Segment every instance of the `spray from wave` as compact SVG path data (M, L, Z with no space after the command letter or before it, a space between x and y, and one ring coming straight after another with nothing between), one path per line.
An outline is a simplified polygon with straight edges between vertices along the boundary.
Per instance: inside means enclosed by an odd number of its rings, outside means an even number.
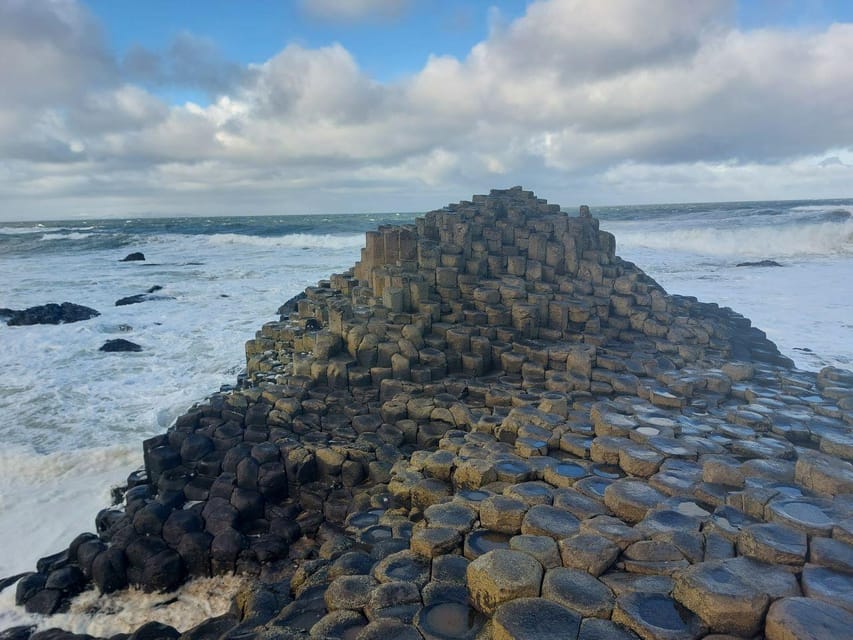
M714 227L640 230L634 224L612 223L607 225L607 229L615 233L619 246L694 253L721 256L734 256L793 257L803 255L836 255L853 254L853 220L845 218L840 221L751 226L724 229Z

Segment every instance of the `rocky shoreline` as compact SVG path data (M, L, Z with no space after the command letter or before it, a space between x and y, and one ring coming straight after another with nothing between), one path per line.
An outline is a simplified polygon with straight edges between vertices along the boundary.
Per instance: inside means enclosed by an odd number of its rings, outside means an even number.
M72 596L93 585L106 594L135 584L150 590L173 590L189 577L238 572L251 578L229 613L182 633L154 622L137 630L130 638L484 638L819 638L841 638L853 624L853 373L829 368L817 374L798 371L750 321L728 309L667 293L641 270L616 256L614 239L584 207L573 217L518 187L432 211L412 224L368 231L360 262L285 304L280 322L267 323L246 346L247 370L237 389L220 392L180 417L167 433L144 442L145 470L130 477L117 506L99 513L95 533L84 534L16 582L17 602L29 611L48 614L64 609ZM0 633L0 639L42 640L80 635L18 627Z

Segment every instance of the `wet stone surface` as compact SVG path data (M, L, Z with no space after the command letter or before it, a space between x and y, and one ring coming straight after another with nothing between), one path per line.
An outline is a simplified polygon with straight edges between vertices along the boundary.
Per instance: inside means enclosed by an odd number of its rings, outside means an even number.
M727 308L668 294L634 265L616 256L615 241L587 211L571 215L517 187L432 210L412 224L368 231L358 264L305 290L246 343L247 369L239 384L191 407L167 432L143 442L144 469L131 475L116 504L98 514L93 533L82 535L13 583L17 604L44 615L66 610L79 592L93 586L106 594L135 585L145 590L173 589L192 577L238 572L253 597L238 596L232 616L209 622L218 637L279 638L493 638L697 638L705 634L782 638L840 638L851 627L853 547L853 373L829 367L816 374L796 370L751 322ZM28 629L15 629L10 637L40 640ZM55 631L52 640L71 639L71 633Z

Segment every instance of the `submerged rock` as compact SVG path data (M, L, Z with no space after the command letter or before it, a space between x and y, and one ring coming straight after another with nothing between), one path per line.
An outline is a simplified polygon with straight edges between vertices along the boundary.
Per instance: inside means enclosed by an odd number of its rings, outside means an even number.
M737 262L736 267L782 267L783 265L778 262L773 260L766 259L759 261L749 261L738 263Z
M121 262L142 261L146 259L142 252L132 252L124 258L120 260Z

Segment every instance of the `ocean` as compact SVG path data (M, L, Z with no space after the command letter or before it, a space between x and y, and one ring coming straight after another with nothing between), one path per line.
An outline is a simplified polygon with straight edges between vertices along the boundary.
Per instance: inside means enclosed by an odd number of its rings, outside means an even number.
M64 300L96 308L101 316L74 324L9 327L0 321L0 546L0 578L34 568L37 558L63 549L78 532L93 530L95 513L109 503L110 487L121 483L142 462L141 441L166 429L180 413L224 385L233 384L245 365L243 345L264 322L277 319L276 308L310 284L354 265L366 232L382 224L413 221L413 212L320 216L80 220L56 222L0 223L0 307L21 308ZM800 369L817 370L828 364L853 369L853 200L658 205L592 208L603 228L615 234L618 255L637 264L668 291L726 305L750 318ZM13 606L14 588L0 593L0 630L28 619ZM97 350L106 340L121 337L143 346L140 353L105 353ZM161 286L150 301L115 307L116 299L148 291ZM738 262L776 260L780 267L737 267ZM120 262L129 252L143 251L145 262Z

